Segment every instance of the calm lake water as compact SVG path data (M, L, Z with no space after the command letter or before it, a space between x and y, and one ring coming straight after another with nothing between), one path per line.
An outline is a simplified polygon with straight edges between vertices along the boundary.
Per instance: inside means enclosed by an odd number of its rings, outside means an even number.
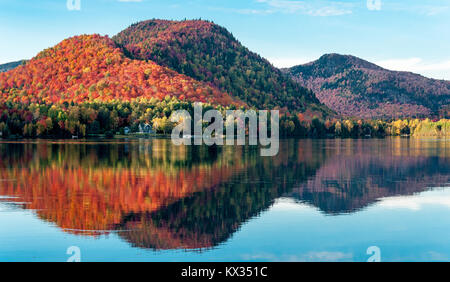
M450 261L450 141L442 139L397 139L336 140L281 140L279 155L273 158L260 157L258 147L178 147L163 139L120 140L100 142L35 141L0 144L0 261L65 261L70 257L66 250L73 245L81 249L81 261L367 261L371 255L366 253L370 246L378 246L382 261Z

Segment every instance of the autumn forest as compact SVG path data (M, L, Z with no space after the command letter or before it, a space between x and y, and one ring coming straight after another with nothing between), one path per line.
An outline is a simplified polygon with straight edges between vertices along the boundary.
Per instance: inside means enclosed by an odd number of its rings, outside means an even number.
M8 66L7 71L0 73L0 137L9 138L41 138L54 137L61 138L99 136L111 137L117 134L138 132L143 124L151 125L156 133L168 133L175 125L169 119L172 112L181 109L192 111L194 102L201 102L206 109L213 108L223 112L228 109L278 109L281 113L281 137L380 137L391 135L448 136L450 127L448 116L448 90L446 82L439 83L438 102L434 102L423 90L416 95L423 105L433 105L426 109L411 97L405 105L386 102L391 107L384 111L398 114L381 116L368 114L371 106L360 100L356 103L358 111L350 110L350 105L335 91L325 93L311 80L307 83L298 76L300 68L290 72L297 77L291 78L286 71L277 70L268 61L244 47L226 29L207 21L179 21L151 20L135 24L111 38L94 34L77 36L64 40L55 46L42 51L33 59ZM308 75L324 73L328 64L309 71ZM358 95L365 96L359 87Z

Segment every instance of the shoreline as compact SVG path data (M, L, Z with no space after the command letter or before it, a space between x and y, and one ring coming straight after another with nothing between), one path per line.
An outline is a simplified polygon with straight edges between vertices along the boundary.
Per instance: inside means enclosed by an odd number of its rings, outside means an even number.
M84 143L84 144L105 142L104 143L112 142L117 143L127 143L131 141L146 140L152 140L171 139L171 135L157 134L146 136L137 136L119 135L112 138L107 138L103 136L95 136L81 138L77 139L65 138L8 138L4 139L0 138L0 143L19 143L17 144L26 143L32 144L41 143L50 143L59 144L64 143L68 144L73 143ZM417 136L410 135L406 136L386 136L382 137L378 136L368 137L280 137L280 140L378 140L401 139L422 139L445 140L449 138L448 136ZM225 145L217 145L219 146L226 146Z

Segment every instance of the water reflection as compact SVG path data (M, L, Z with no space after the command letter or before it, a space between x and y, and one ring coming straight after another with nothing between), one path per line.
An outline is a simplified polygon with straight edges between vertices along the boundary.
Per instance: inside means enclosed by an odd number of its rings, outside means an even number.
M191 249L210 248L225 242L246 222L269 208L279 198L289 198L312 205L329 215L357 212L385 197L414 194L450 182L449 144L443 140L392 139L384 140L288 140L281 142L279 155L273 158L260 158L258 148L246 147L174 147L169 140L158 139L111 142L58 142L6 143L0 144L0 201L14 203L24 209L33 210L40 219L54 223L67 232L87 236L94 236L116 231L121 238L136 247L155 249Z
M336 214L354 212L362 209L384 197L399 195L411 195L425 190L432 187L448 184L450 179L449 143L444 140L435 141L407 139L392 139L388 142L381 140L338 140L330 143L334 149L332 154L311 179L304 183L294 188L291 195L300 201L309 203L329 214Z

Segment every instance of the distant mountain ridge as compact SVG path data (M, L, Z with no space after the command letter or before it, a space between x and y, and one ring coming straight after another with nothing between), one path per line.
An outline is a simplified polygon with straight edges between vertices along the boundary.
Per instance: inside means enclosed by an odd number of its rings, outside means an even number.
M296 112L303 112L309 110L325 113L330 111L320 103L312 92L287 77L278 69L274 67L266 60L246 48L224 28L211 22L199 20L173 21L162 20L149 20L134 24L113 37L114 41L123 47L133 59L150 60L198 80L209 83L250 105L259 109L269 109L278 108Z
M450 102L450 81L438 80L427 78L420 75L408 72L391 71L354 56L335 54L327 54L315 61L283 70L300 84L313 90L320 101L343 116L366 118L382 118L415 117L439 115L448 115L448 106Z
M13 69L25 63L27 61L23 60L19 60L21 61L9 62L11 63L0 64L0 73L3 72L5 72Z

